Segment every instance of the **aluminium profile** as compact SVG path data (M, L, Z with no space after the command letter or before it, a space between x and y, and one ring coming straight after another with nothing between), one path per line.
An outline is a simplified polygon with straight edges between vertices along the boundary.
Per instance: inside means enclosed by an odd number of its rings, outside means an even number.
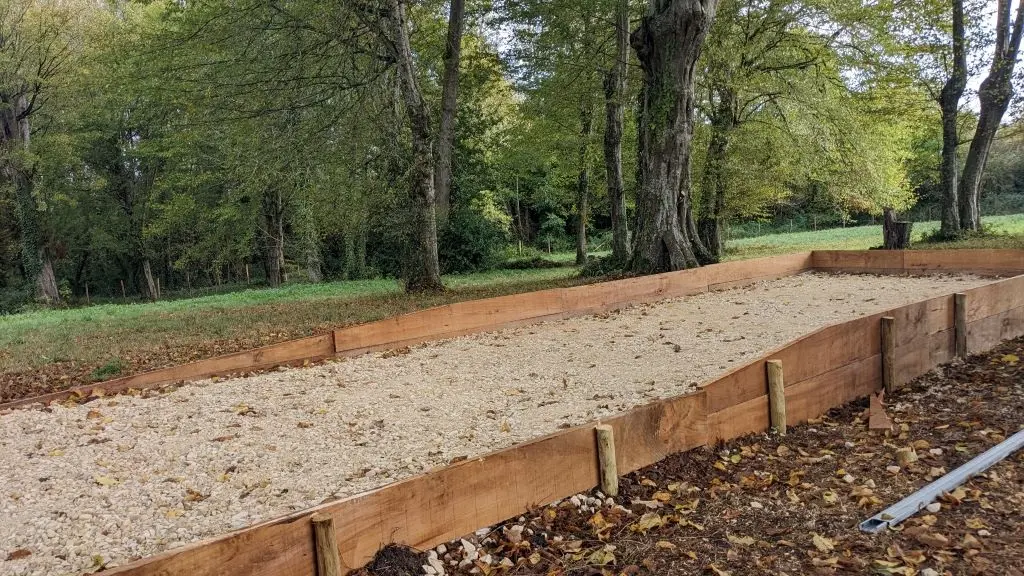
M877 533L886 528L894 527L927 506L944 493L949 492L998 463L1024 446L1024 428L1012 436L949 473L860 524L860 530L869 533Z

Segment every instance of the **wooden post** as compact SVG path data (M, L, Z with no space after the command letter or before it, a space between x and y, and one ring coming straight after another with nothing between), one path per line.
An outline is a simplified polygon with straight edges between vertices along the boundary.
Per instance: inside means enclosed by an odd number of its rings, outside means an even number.
M120 284L122 292L123 299L126 300L126 295L125 286L123 280L124 279L120 280Z
M245 263L245 268L246 282L248 286L250 283L250 274L249 267L248 263Z
M338 548L337 539L333 523L333 518L329 515L318 513L314 513L311 518L314 534L317 564L317 576L340 576L348 571L342 564Z
M90 297L88 281L85 284L85 293L87 302L87 306L91 305L91 301Z
M767 374L769 393L770 425L781 435L786 435L787 429L786 403L783 367L781 360L769 360L767 363Z
M968 353L967 340L967 295L964 293L956 293L954 296L954 319L955 341L955 355L959 358L966 358Z
M608 496L614 497L618 495L618 477L613 428L609 425L603 424L595 427L597 439L601 491Z
M896 371L895 367L896 359L895 349L896 335L895 319L892 317L881 317L881 345L882 367L882 378L885 391L887 395L891 395L896 389Z
M161 294L161 290L160 279L158 276L156 279L156 298L160 300Z

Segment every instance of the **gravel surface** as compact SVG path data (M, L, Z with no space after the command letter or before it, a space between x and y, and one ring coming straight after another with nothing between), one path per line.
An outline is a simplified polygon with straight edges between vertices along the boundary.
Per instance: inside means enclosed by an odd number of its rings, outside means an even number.
M835 276L811 273L733 290L678 299L612 313L478 335L310 367L221 382L203 381L151 398L120 396L79 406L13 411L0 418L0 575L76 573L120 563L391 482L465 456L478 455L563 428L607 416L656 399L691 391L694 385L824 325L989 282L971 276L913 277Z

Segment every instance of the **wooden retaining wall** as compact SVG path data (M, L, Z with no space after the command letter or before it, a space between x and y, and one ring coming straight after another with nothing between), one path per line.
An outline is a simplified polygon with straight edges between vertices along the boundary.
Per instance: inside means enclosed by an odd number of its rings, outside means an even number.
M114 568L110 574L138 576L242 576L317 576L311 513L332 515L343 560L350 568L364 564L382 546L393 541L424 549L519 515L532 506L552 502L598 485L597 449L592 424L566 430L513 447L439 469L351 497ZM780 358L786 371L787 420L793 425L881 388L880 317L893 316L896 320L897 378L903 383L952 358L954 347L952 294L820 329L700 387L697 392L644 405L603 422L614 428L618 470L623 474L654 463L671 454L769 428L765 361ZM335 332L333 340L356 352L388 345L389 338L412 342L504 326L511 323L604 310L611 307L698 292L756 278L791 274L811 267L856 272L916 273L925 270L1016 272L1024 269L1024 252L989 251L972 253L822 252L724 265L683 273L452 305L371 324L367 331L348 329ZM1006 339L1024 335L1024 275L967 291L968 346L973 353L985 350ZM529 302L532 306L520 317L496 305L515 306ZM463 313L483 314L488 320L459 317Z

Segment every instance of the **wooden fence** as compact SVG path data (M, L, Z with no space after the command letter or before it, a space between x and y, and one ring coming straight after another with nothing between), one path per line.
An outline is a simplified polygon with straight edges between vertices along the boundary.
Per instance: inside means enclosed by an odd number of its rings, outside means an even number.
M518 515L532 506L551 502L597 486L599 480L597 447L592 423L439 469L354 496L150 557L109 571L113 574L137 576L228 576L232 575L317 576L311 514L317 513L332 516L342 559L349 568L362 565L382 546L395 541L423 549ZM697 392L644 405L605 421L614 431L618 470L621 475L654 463L670 454L769 429L766 360L781 359L786 373L787 423L797 424L879 389L882 384L880 328L882 316L896 318L896 377L903 383L953 358L955 347L954 295L927 300L820 329L700 387ZM1024 251L966 251L962 252L819 252L715 266L693 271L451 305L335 332L331 340L305 339L316 354L353 353L553 318L595 312L629 304L706 291L759 279L789 275L812 268L855 272L917 273L930 270L973 271L1006 274L1024 271ZM966 292L966 332L969 350L978 353L1008 338L1024 335L1024 276L998 281ZM227 357L259 363L282 357L256 351ZM205 367L224 368L229 363L217 358ZM194 368L177 374L200 374L202 370Z

